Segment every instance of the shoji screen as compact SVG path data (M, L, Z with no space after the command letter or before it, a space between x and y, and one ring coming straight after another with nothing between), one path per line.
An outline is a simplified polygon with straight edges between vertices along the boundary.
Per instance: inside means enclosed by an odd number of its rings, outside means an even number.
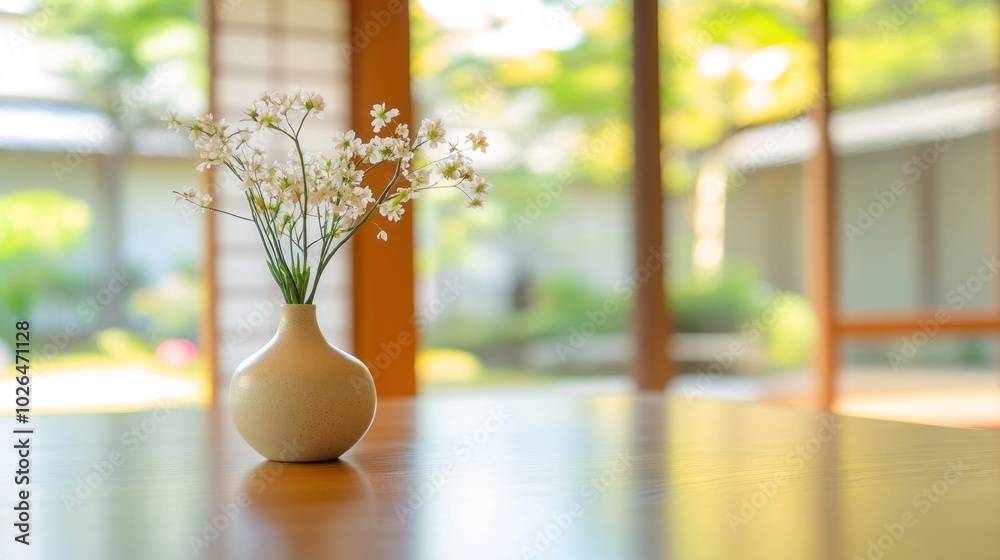
M210 72L213 112L231 122L239 121L247 104L263 90L289 90L295 87L321 92L327 104L323 120L310 120L303 134L305 144L315 151L327 150L333 132L349 128L349 61L345 46L349 41L349 5L347 0L216 0L210 22L212 40ZM225 390L230 374L240 361L268 341L276 326L281 297L266 267L262 248L253 224L215 214L209 242L214 258L214 279L212 283L215 340L220 388ZM350 352L351 348L351 261L349 245L328 265L317 300L320 324L328 340ZM243 194L232 186L228 172L217 171L214 179L216 200L223 209L245 213ZM272 155L283 161L290 143L275 137Z

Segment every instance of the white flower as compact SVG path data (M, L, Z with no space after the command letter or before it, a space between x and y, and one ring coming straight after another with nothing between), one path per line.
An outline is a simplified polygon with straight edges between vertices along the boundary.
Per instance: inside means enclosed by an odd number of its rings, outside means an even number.
M326 105L322 95L297 88L289 93L263 92L246 111L244 119L230 126L208 114L182 121L171 111L161 117L168 130L187 130L200 158L199 171L223 166L235 175L232 185L243 191L254 221L267 225L265 243L280 241L279 236L296 235L290 248L292 261L283 263L290 268L313 247L327 258L340 246L325 241L351 237L377 206L380 215L390 222L401 221L409 201L418 197L422 191L439 186L457 188L467 197L470 208L482 208L491 185L475 171L470 152L485 151L489 144L482 130L462 137L447 139L442 119L423 119L417 132L399 119L400 111L383 103L371 106L373 136L367 144L353 130L333 135L333 145L324 153L311 152L296 138L300 121L309 115L321 117ZM178 191L178 200L211 211L212 195L187 185ZM279 135L295 135L286 161L275 161L270 149ZM424 145L441 150L416 164L415 152ZM309 275L309 268L295 271L294 278L277 278L278 284L300 283L302 273ZM390 173L369 173L375 165L386 161L385 170ZM387 241L388 233L381 227L377 227L377 240ZM274 266L284 257L269 255ZM301 247L294 248L301 236L307 238ZM386 223L380 218L376 227ZM379 193L391 193L380 199Z
M364 151L364 144L360 138L356 138L356 134L352 129L345 133L341 132L336 133L333 137L335 148L348 159L363 155Z
M302 102L305 109L310 110L315 117L319 119L323 119L323 112L325 108L325 100L320 94L313 92L303 92L301 95Z
M191 126L188 138L195 143L205 135L211 134L215 127L212 118L212 114L210 113L204 116L194 115L195 121Z
M394 108L387 111L385 108L385 103L373 105L373 109L370 111L370 115L374 117L372 124L374 132L377 133L395 117L399 115L399 110Z
M384 161L398 158L398 149L396 145L399 140L389 137L374 137L366 147L368 161L373 164L379 163Z
M255 131L259 131L273 126L276 127L283 121L281 116L268 95L264 95L261 99L256 100L248 113L251 120L256 123Z
M400 221L402 214L404 214L405 210L402 206L392 201L384 201L379 207L379 211L381 215L387 217L391 221Z
M493 187L491 183L486 182L484 178L478 175L475 175L471 182L471 191L475 194L479 195L486 194L491 187Z
M435 163L435 167L444 179L455 180L461 179L467 172L465 163L459 154L455 153L442 161Z
M178 195L175 199L175 204L179 201L188 201L200 207L204 211L206 210L208 205L213 201L213 197L207 193L203 193L191 186L185 185L177 193Z
M407 139L399 138L395 138L392 147L392 155L391 159L395 159L407 163L413 159L414 155L411 149L409 141Z
M280 231L284 229L285 225L292 223L296 221L295 215L297 206L292 200L287 200L282 202L276 210L276 215L275 220L279 230Z
M395 199L400 203L404 203L410 200L415 198L419 198L419 193L415 191L413 187L399 187L396 192Z
M446 131L441 119L432 120L426 118L422 120L421 125L418 131L417 140L427 140L430 148L436 148L439 144L444 143L444 139Z
M174 202L175 204L180 201L189 199L195 196L197 192L194 187L187 185L183 185L178 192Z
M471 149L474 151L478 149L485 154L488 146L487 140L482 130L477 133L470 133L465 137L471 142Z
M413 171L413 172L406 176L406 178L414 190L422 189L431 186L431 174L429 168L422 168ZM412 196L412 198L416 198L416 196Z
M172 131L180 131L182 123L178 120L176 112L167 111L162 117L161 115L161 120L165 122L167 130Z

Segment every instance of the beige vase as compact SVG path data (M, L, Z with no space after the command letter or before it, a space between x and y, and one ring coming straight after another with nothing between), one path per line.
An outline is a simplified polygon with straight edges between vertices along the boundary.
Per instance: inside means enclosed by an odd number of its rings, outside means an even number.
M333 346L324 338L317 322L315 305L286 304L281 306L280 324L274 337L261 349L242 362L235 371L229 391L229 403L234 424L247 443L267 459L288 462L310 462L336 460L360 440L371 425L376 409L376 393L373 379L367 367L359 360Z

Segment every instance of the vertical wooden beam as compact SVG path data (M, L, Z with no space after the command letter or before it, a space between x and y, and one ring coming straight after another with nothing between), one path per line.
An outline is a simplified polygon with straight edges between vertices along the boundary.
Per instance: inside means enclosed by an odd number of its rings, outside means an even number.
M993 247L991 251L995 254L1000 252L1000 157L989 158L989 174L994 199L992 205ZM1000 117L994 119L991 130L988 136L988 153L1000 154ZM996 317L1000 317L1000 281L994 281L994 294L995 300L990 314ZM996 67L991 74L993 86L999 90L994 94L994 103L1000 102L1000 67ZM995 44L994 49L994 56L1000 57L1000 38L994 37ZM994 340L995 348L1000 349L1000 336L996 336ZM1000 335L1000 330L996 330L994 335Z
M415 358L417 343L414 321L414 240L411 214L398 222L388 222L376 214L374 218L388 233L388 242L376 240L377 229L370 223L352 239L354 353L372 370L379 397L411 396L416 393ZM351 126L363 139L371 136L371 117L369 113L375 103L387 102L387 108L398 108L404 119L413 119L410 83L409 5L403 0L350 0L351 37L356 29L378 28L380 32L370 35L366 44L352 44L351 71ZM383 183L391 178L391 170L383 174L371 173L371 184Z
M661 163L658 12L658 2L654 0L634 0L633 31L633 106L635 167L633 192L634 214L634 259L636 271L645 267L649 280L638 283L634 309L634 350L633 374L639 390L664 390L671 375L671 364L667 357L669 326L665 293L665 268ZM659 258L656 267L646 265L651 255ZM647 274L636 274L641 278Z
M818 129L819 140L817 152L807 164L805 210L807 237L805 261L809 280L810 294L818 322L818 338L814 353L814 370L817 408L829 411L832 407L835 395L835 379L839 363L839 342L836 329L838 292L836 220L837 210L835 161L831 144L829 126L831 110L829 74L830 0L819 0L814 28L819 78L819 98L811 113Z
M200 307L202 311L199 326L199 343L209 375L209 388L208 401L213 408L219 404L219 352L217 330L217 305L216 248L217 238L215 212L204 213L205 242L200 271L201 293ZM214 0L204 4L208 41L208 94L209 110L214 114L219 115L215 83L217 51L217 24L216 3ZM205 192L211 192L216 171L203 174Z

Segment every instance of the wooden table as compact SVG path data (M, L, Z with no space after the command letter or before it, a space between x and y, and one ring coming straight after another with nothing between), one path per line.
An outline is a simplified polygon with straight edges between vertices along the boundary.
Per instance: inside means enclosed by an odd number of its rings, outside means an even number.
M380 402L375 423L365 439L338 463L287 464L262 461L236 434L224 411L160 410L128 414L31 418L31 547L13 543L13 477L3 473L0 558L69 560L290 559L506 559L529 558L608 559L847 559L1000 558L1000 433L841 417L758 405L668 398L658 395L507 394L479 396L443 396ZM4 443L4 469L13 472L12 443Z

